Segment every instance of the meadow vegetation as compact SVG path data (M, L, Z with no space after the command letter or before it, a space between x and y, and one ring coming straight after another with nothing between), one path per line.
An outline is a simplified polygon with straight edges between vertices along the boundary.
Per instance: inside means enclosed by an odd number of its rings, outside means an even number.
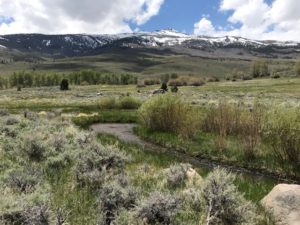
M299 114L300 79L292 77L276 79L264 78L250 80L237 78L235 82L223 81L210 77L203 86L180 86L175 93L168 87L170 93L154 96L153 91L163 86L155 82L151 85L121 84L76 85L70 80L69 91L61 91L58 86L48 87L23 88L19 92L16 87L0 91L0 140L0 224L88 224L174 224L246 224L269 225L273 224L269 216L264 213L259 202L273 187L277 180L269 181L232 174L223 169L209 170L192 166L187 159L175 156L179 151L194 158L205 159L220 165L232 165L238 168L247 168L252 171L278 175L299 182L299 143ZM161 152L154 152L136 145L124 143L109 135L96 135L88 131L90 125L96 123L139 123L135 131L140 137L164 147ZM181 78L190 79L194 76L171 74L157 77L158 81L166 84ZM194 168L204 177L191 181L189 174Z
M251 202L243 197L234 184L234 176L225 170L217 169L205 178L192 183L185 171L192 169L190 165L182 164L173 165L169 157L150 154L133 145L111 143L104 137L97 137L92 133L78 129L65 116L58 116L47 119L40 116L26 118L22 115L9 115L5 113L0 118L1 128L0 133L1 181L0 194L1 198L0 209L0 224L72 224L76 225L89 224L166 224L217 224L227 222L231 224L266 224L265 214ZM221 208L226 214L215 214ZM18 122L6 124L13 119ZM224 200L230 204L221 204ZM33 138L32 131L37 134Z
M300 108L292 108L288 109L281 107L275 107L271 110L257 103L250 107L223 102L217 105L195 109L188 106L181 99L178 95L166 95L153 98L142 105L139 112L141 127L137 129L137 133L145 138L163 146L176 149L198 157L208 158L254 169L265 170L289 177L300 177L299 171L300 161L299 157L300 153L300 131L299 127L300 115ZM183 139L181 140L175 135L180 135Z

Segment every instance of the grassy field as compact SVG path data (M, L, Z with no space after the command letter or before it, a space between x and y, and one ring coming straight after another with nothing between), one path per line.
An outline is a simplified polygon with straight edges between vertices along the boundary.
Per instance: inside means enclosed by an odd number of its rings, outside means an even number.
M157 85L140 88L134 85L96 85L94 86L71 86L70 91L60 91L58 87L24 88L20 91L15 89L0 90L0 109L4 109L0 118L0 160L0 180L2 184L0 188L0 196L3 200L0 204L0 219L38 219L30 217L38 212L47 214L53 223L61 217L70 224L79 225L84 224L93 225L105 220L107 225L113 221L117 224L130 224L131 220L139 221L151 210L168 210L163 219L179 224L204 225L208 207L203 190L194 183L190 186L185 183L187 178L182 173L184 166L177 165L187 162L167 151L159 153L148 151L134 144L127 144L110 135L93 136L83 129L94 123L117 122L138 123L138 107L153 98L152 91L161 86ZM258 102L267 108L278 106L288 109L295 109L300 106L300 78L287 77L278 79L259 79L247 81L235 81L209 82L199 87L179 87L178 97L198 112L197 118L205 118L210 107L225 103L236 105L251 109ZM217 133L199 131L192 139L180 138L174 133L151 131L140 126L136 131L141 137L169 148L174 149L196 157L201 157L247 167L247 162L250 169L262 167L272 172L283 172L282 168L273 162L274 158L262 154L250 163L239 150L238 136L228 136L229 144L229 151L219 151L216 147ZM234 192L232 213L236 213L237 205L251 207L246 211L254 214L240 217L251 224L264 225L274 224L261 208L259 201L278 183L276 179L260 179L251 176L239 175L232 178L228 177L228 183L224 186ZM217 179L219 171L211 174L209 169L195 167L196 171L203 176L205 185L209 185L210 178L225 185ZM169 208L152 209L161 198ZM148 214L150 224L161 223L160 214L152 220ZM16 177L27 185L24 189L14 182ZM172 208L175 203L181 206L180 209ZM37 133L37 137L30 136L33 132ZM16 199L20 199L20 205L16 204ZM96 167L99 163L105 167ZM251 201L247 205L244 201ZM24 174L22 170L29 172ZM227 175L221 175L227 179ZM234 184L236 188L229 186ZM75 127L74 123L80 127Z
M6 108L10 110L17 110L28 109L36 111L48 110L54 108L61 108L66 111L83 112L94 112L101 108L98 107L100 101L108 97L121 98L128 95L144 101L151 96L152 91L159 88L159 85L150 86L143 88L139 88L134 85L96 85L94 86L72 86L70 91L64 92L60 91L59 87L25 88L20 92L15 89L0 90L1 99L0 100L0 108ZM236 81L212 82L200 87L179 87L179 92L181 96L189 102L196 106L203 106L217 103L220 101L237 102L243 102L244 105L252 104L257 100L268 105L281 105L293 107L300 105L300 78L293 78L269 79L261 79L246 81Z

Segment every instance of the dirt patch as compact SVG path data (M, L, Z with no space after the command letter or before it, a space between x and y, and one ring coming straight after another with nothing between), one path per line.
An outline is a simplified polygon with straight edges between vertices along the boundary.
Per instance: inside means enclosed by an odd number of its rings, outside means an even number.
M122 141L126 142L127 143L136 144L144 148L149 148L153 149L158 147L154 145L143 140L136 135L134 134L133 130L136 125L134 124L126 124L110 123L106 124L100 123L102 124L95 124L91 126L91 128L94 132L99 133L109 134L113 135L117 137Z

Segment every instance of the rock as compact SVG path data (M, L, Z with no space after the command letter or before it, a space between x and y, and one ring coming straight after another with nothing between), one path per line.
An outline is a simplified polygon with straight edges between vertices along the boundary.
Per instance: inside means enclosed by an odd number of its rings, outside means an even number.
M159 90L155 90L151 93L154 95L159 94L164 94L166 91L162 89L157 89Z
M192 185L198 186L200 187L203 183L203 179L193 168L189 168L186 173L187 177L187 185L190 186L194 186Z
M300 225L300 185L278 184L280 185L275 186L271 192L267 196L262 199L261 203L265 208L269 212L273 214L275 219L276 225Z

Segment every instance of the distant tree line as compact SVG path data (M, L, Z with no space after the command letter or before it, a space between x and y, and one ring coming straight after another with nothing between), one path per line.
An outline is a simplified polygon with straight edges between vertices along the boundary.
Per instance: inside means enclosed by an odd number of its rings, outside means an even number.
M62 79L67 79L70 84L75 85L94 85L101 84L120 85L137 84L137 75L126 74L103 73L91 70L83 70L83 71L68 73L70 74L48 73L30 72L28 71L16 72L11 75L7 77L0 77L0 88L19 87L30 87L53 86L60 86Z
M257 60L252 62L251 69L250 73L253 78L263 77L270 76L269 65L268 67L268 62L263 60Z

